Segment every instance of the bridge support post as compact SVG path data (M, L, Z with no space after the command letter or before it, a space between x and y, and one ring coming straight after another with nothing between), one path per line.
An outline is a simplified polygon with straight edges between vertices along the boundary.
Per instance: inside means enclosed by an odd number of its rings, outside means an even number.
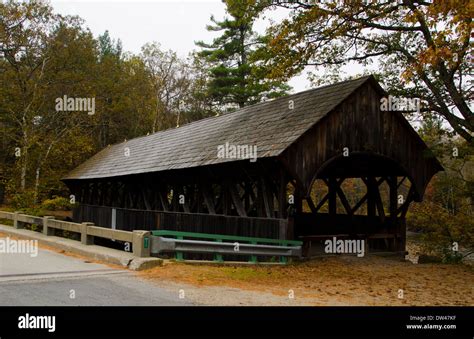
M285 240L288 239L288 221L285 219L283 219L279 221L279 239Z
M22 212L16 211L15 211L13 215L13 225L15 229L23 229L24 227L23 223L18 220L18 215Z
M132 245L133 251L133 255L139 257L150 257L150 237L151 233L148 231L144 231L134 230L133 233L133 241Z
M93 245L94 243L94 237L90 235L87 234L87 228L88 226L92 226L95 224L91 222L84 222L80 225L82 225L81 234L81 243L84 245Z
M54 217L52 216L44 216L43 219L43 234L47 236L55 235L54 234L54 229L48 227L48 220L50 219L54 219Z

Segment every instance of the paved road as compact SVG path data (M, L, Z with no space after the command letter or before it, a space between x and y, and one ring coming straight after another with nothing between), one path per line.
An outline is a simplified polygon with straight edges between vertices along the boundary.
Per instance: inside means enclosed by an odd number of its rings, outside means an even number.
M34 258L29 254L12 254L0 253L0 306L160 306L189 305L179 298L179 292L168 291L138 277L132 272L126 270L114 269L104 265L96 264L43 249L39 249L38 255Z

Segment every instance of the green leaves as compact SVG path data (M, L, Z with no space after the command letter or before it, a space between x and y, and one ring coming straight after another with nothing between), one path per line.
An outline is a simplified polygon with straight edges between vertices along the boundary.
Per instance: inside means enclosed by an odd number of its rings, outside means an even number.
M49 7L37 2L23 3L9 2L0 7L2 14L0 22L0 140L0 171L9 183L9 193L32 192L35 200L39 201L43 194L60 193L66 189L59 180L64 174L101 148L113 143L145 134L150 131L153 120L152 109L152 91L143 62L135 58L122 56L120 42L115 42L105 33L96 41L88 30L82 27L82 19L54 15ZM55 101L63 97L95 99L95 115L90 115L81 111L57 111Z
M196 45L202 48L198 55L211 65L208 70L210 78L207 88L208 95L215 104L223 108L229 108L241 107L259 102L266 98L281 96L290 88L286 85L278 81L266 79L265 73L258 64L263 51L257 47L263 46L263 38L255 34L252 29L254 23L260 11L255 1L225 1L230 18L226 18L222 21L217 21L214 17L210 17L214 25L208 26L208 30L222 33L212 43L196 42Z

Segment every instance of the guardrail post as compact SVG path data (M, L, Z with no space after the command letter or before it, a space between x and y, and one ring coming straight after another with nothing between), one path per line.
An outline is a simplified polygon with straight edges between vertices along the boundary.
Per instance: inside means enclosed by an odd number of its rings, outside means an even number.
M257 262L257 256L253 255L251 255L250 258L249 262L252 263L256 264ZM250 243L255 245L258 244L254 241L253 241Z
M148 231L144 231L134 230L133 233L133 240L132 245L133 251L133 255L139 257L150 257L150 232Z
M183 253L184 252L177 251L176 254L176 260L178 261L182 261L184 260ZM183 240L183 236L178 236L177 239L179 240Z
M54 219L54 216L44 216L43 219L43 234L47 236L51 236L54 235L54 229L48 227L48 223L50 219Z
M87 227L90 226L94 226L94 223L90 222L84 222L80 225L82 225L81 234L81 243L85 245L93 245L94 243L94 237L90 235L87 234Z
M214 254L214 261L217 262L224 262L222 254ZM217 239L216 241L220 243L222 243L222 239Z
M15 211L13 215L13 225L15 229L22 229L24 228L24 224L18 220L18 217L21 212L17 211Z
M287 257L282 255L282 256L279 257L279 259L280 263L285 264L289 263L288 262L288 258ZM280 245L285 246L289 246L289 243L282 241L280 244Z

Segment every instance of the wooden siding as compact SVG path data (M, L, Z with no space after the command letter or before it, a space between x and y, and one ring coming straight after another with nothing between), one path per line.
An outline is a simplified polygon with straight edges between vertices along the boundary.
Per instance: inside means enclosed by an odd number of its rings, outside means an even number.
M385 94L376 88L373 82L368 81L316 125L307 132L296 142L289 147L280 157L282 161L295 176L305 194L309 194L312 183L316 177L329 177L330 173L324 173L324 169L332 161L343 160L343 149L347 147L350 155L348 160L352 161L351 157L359 155L359 166L352 164L341 164L345 169L344 174L348 177L359 177L363 173L376 176L389 175L407 176L415 184L417 201L421 200L425 188L432 176L442 168L434 157L429 157L428 148L405 119L399 112L385 111L380 111L380 100Z
M201 214L128 209L124 209L116 208L116 229L130 231L135 229L144 230L157 230L161 229L179 231L242 236L281 239L286 239L286 227L287 221L282 219L246 218L230 216ZM97 225L102 227L111 228L112 207L87 205L81 205L73 210L73 219L77 222L92 222Z

